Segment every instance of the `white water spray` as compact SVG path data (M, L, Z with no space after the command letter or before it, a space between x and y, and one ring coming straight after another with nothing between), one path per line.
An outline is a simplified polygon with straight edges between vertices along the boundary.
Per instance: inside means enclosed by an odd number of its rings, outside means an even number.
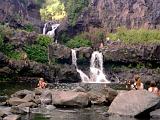
M72 64L76 66L77 69L77 59L76 54L76 50L72 49L71 48L72 54Z
M47 32L47 35L51 37L54 37L55 35L55 31L58 27L60 24L54 24L50 27L52 27L52 30Z
M77 63L76 50L72 50L74 49L70 50L72 51L72 64L76 66L77 70L77 71L80 75L82 82L87 83L109 83L111 82L107 80L104 73L103 72L103 57L102 53L101 53L97 51L93 52L91 59L90 72L90 77L89 77L81 70L77 68Z
M104 73L103 72L103 57L102 53L101 53L98 51L94 51L92 54L91 60L90 71L90 76L91 82L100 83L109 83L111 82L107 80Z
M48 23L45 23L43 29L43 35L47 34L46 33L46 28Z

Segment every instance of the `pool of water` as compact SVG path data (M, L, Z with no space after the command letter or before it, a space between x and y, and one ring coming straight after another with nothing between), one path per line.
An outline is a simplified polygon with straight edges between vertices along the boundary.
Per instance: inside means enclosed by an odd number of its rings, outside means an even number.
M88 108L78 109L70 109L64 108L58 109L52 106L52 107L41 106L41 108L36 109L32 109L32 113L25 115L20 116L22 117L21 120L147 120L146 118L144 119L139 119L127 117L112 116L108 116L107 113L108 107L104 106L93 106ZM36 86L36 84L34 83L27 83L19 82L21 83L4 82L0 82L0 96L8 96L19 90L27 89L29 90L33 90ZM52 87L60 89L60 88L64 89L69 88L73 88L71 87L78 85L76 84L53 84ZM113 88L118 89L122 89L125 87L122 85L115 84L113 85L108 85L111 86ZM3 106L0 106L0 109L4 109ZM150 120L155 120L153 119L147 119Z

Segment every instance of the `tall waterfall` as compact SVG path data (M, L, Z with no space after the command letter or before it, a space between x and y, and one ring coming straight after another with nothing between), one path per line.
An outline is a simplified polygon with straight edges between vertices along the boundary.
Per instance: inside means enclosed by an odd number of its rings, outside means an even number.
M72 51L72 64L76 66L77 70L78 74L79 73L82 80L82 82L89 83L109 83L111 82L107 80L104 73L103 72L103 57L102 53L101 53L97 51L93 52L92 55L91 59L90 72L90 77L87 76L82 70L78 69L77 64L76 50L72 50L74 49L70 50Z

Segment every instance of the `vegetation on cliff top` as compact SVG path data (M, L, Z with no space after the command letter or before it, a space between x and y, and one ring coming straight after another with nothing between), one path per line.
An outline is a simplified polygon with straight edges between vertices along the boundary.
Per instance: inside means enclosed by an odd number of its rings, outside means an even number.
M147 43L145 44L150 43L160 43L160 30L152 29L154 30L142 29L131 29L129 30L123 27L119 28L118 28L116 33L111 33L107 35L111 40L117 40L119 39L126 43L132 44L133 43Z
M52 41L52 39L50 37L42 35L38 35L35 43L30 44L24 43L24 45L19 49L16 48L14 44L13 44L9 41L5 40L8 39L15 37L14 35L19 32L23 32L21 30L17 30L11 29L12 28L6 26L0 25L0 51L2 52L11 59L19 60L21 59L23 54L26 53L27 53L29 60L32 60L43 63L48 63L48 46ZM17 42L16 40L17 43L22 40L20 38ZM26 38L28 34L26 31Z

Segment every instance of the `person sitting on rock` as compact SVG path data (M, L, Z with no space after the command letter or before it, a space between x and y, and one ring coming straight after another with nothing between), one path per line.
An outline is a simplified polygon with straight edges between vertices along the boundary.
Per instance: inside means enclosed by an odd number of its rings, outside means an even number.
M42 77L41 79L40 77L38 84L38 88L45 89L47 85L47 84Z
M131 90L131 81L129 80L127 80L125 81L126 87L127 90Z
M148 91L153 93L157 95L158 95L158 91L159 91L157 87L156 88L156 84L153 80L150 84L150 88L149 86Z
M135 76L135 81L133 85L132 86L131 85L132 89L139 90L143 90L144 88L144 86L142 82L141 81L140 76Z

